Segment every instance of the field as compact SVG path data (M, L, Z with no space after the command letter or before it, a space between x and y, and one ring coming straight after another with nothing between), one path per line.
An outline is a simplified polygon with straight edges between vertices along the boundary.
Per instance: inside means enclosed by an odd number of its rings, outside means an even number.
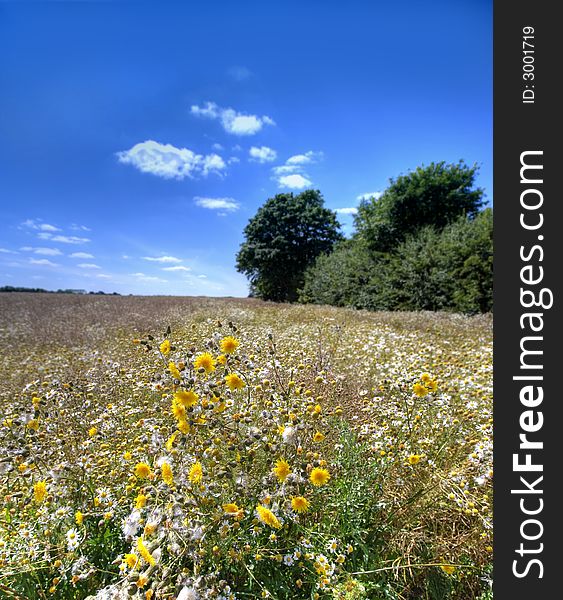
M0 342L2 365L0 448L0 597L22 599L142 598L217 599L243 598L424 599L489 599L492 555L492 317L431 313L371 313L331 308L267 303L250 299L92 296L14 293L0 295Z

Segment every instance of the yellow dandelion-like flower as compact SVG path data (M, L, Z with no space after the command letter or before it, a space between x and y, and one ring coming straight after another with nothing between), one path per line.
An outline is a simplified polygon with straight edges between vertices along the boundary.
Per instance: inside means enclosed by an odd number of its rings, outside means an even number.
M91 427L88 431L88 435L91 437L95 436L98 431L97 427L93 426L95 427Z
M314 443L315 442L321 442L325 439L325 435L321 432L317 431L313 436Z
M281 529L281 524L277 518L272 511L262 505L258 504L256 508L257 512L258 518L261 522L273 528L277 529Z
M139 553L142 559L151 566L157 563L154 558L144 543L142 537L137 538L137 542L136 546Z
M421 458L421 455L415 454L410 454L407 459L407 462L411 465L415 465L420 462Z
M136 465L134 469L134 473L137 478L144 479L149 478L152 473L151 469L149 465L143 462L141 462Z
M191 482L196 484L201 483L203 476L203 471L201 463L198 461L191 467L189 472L188 477Z
M293 510L299 513L303 513L307 511L309 506L309 501L305 497L301 496L295 496L297 497L292 497L291 501L291 505Z
M446 573L450 575L453 574L456 569L456 567L452 565L441 565L441 567L440 568Z
M40 481L35 483L33 489L35 502L39 504L43 502L46 497L47 493L47 485L46 481Z
M37 431L39 428L39 420L37 419L31 419L31 420L27 422L26 427L31 430Z
M177 426L178 430L183 433L187 434L192 432L192 428L186 420L185 419L183 420L179 420Z
M225 379L227 385L231 390L240 389L245 387L245 383L237 374L231 373L226 376Z
M330 477L330 473L325 469L317 467L311 470L310 476L310 480L313 485L317 487L324 485L329 481Z
M290 466L285 459L279 459L276 463L276 465L273 471L274 474L280 482L283 482L288 476L291 472Z
M80 526L81 525L83 524L84 516L82 512L80 511L76 511L75 516L75 520L76 524Z
M236 503L227 503L222 505L223 510L228 514L233 514L238 513L239 509L240 510Z
M186 410L185 406L181 404L173 397L172 403L171 410L174 417L179 421L186 421Z
M428 389L423 385L419 383L416 383L413 387L413 391L415 395L419 397L423 397L427 395L428 393Z
M130 451L126 451L123 455L124 460L128 461L132 459L133 456L131 452Z
M420 378L423 383L426 384L431 380L431 376L427 373L423 373Z
M221 365L225 365L227 361L227 357L223 354L219 354L216 360L217 363Z
M220 345L221 352L227 354L231 354L236 351L239 345L239 341L232 336L227 336L221 340Z
M174 393L174 401L178 404L184 407L188 408L196 405L199 399L199 395L192 391L185 391L181 390Z
M164 482L169 486L171 486L173 482L173 474L172 469L169 463L165 462L161 464L161 475Z
M126 553L124 556L124 561L130 569L131 569L135 568L139 561L139 559L136 554L130 553Z
M170 341L167 339L161 343L159 347L162 354L167 355L170 353L171 347Z
M178 431L174 432L166 442L165 445L166 449L170 452L172 449L174 442L176 439L178 435Z
M197 356L194 362L194 367L197 369L203 368L207 374L214 371L216 362L212 355L207 352L201 354Z
M174 362L169 362L168 367L168 369L171 374L175 379L179 379L181 378L181 374Z
M135 507L136 509L140 509L145 507L148 499L146 495L142 494L140 494L136 497L135 502Z
M438 384L436 380L430 380L426 385L429 391L431 392L435 392L437 389L438 388Z

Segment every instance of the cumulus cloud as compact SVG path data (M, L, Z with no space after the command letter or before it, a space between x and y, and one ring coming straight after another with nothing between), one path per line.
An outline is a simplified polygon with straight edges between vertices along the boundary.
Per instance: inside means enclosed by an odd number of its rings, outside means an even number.
M311 180L299 174L294 174L290 175L280 176L278 179L278 183L279 187L284 187L292 189L301 189L306 187L312 184Z
M252 160L262 163L274 161L277 157L276 151L266 146L257 147L253 146L249 149L249 154Z
M18 252L4 248L0 248L0 253L13 254L18 254Z
M166 267L162 268L163 271L176 272L186 272L191 271L191 268L186 266L181 265L177 265L177 266Z
M194 198L196 205L200 206L200 207L212 210L220 210L222 211L233 212L239 209L240 207L239 203L234 200L235 199L229 197L217 198L202 197L196 196Z
M181 263L182 261L181 259L171 256L163 256L159 257L143 257L143 259L149 261L153 262L166 263Z
M358 210L356 207L345 207L343 208L338 208L334 209L337 214L348 215L353 215L357 214Z
M379 191L374 191L376 192L369 192L358 195L356 199L360 201L364 200L368 200L373 197L376 199L378 199L382 196L383 192Z
M59 266L57 263L53 263L53 262L47 259L38 259L30 258L29 260L30 264L43 266L47 266L54 267Z
M324 157L322 152L309 151L303 154L294 155L287 159L286 164L289 165L301 165L313 163L320 161Z
M57 227L47 223L43 223L39 220L33 219L28 219L21 224L32 229L41 231L46 232L57 232L62 230Z
M242 113L238 112L231 108L225 108L219 107L215 102L207 102L204 106L192 105L190 109L192 114L199 117L213 119L218 119L227 133L240 136L253 135L262 129L264 125L275 125L274 120L265 115L260 117L256 115Z
M42 255L51 256L55 256L62 255L62 252L58 249L54 248L40 247L32 247L26 246L21 248L22 251L33 252L31 253Z
M95 257L91 254L83 252L75 252L68 255L72 258L87 259L91 259Z
M120 163L132 165L141 172L148 173L167 179L175 179L182 180L187 177L194 178L200 175L207 176L210 172L220 173L227 167L224 161L218 154L203 155L197 154L186 148L178 148L170 144L162 144L153 140L148 140L134 146L129 150L118 152L117 156Z
M77 265L79 268L86 269L101 269L101 267L95 264L91 263L81 263Z

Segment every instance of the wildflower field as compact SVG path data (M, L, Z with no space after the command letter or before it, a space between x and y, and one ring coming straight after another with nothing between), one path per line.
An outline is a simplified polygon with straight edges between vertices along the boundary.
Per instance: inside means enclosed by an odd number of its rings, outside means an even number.
M2 356L0 448L0 597L19 599L276 599L490 599L492 552L492 317L437 313L372 313L316 306L281 305L250 299L92 296L16 293L0 295L0 345Z

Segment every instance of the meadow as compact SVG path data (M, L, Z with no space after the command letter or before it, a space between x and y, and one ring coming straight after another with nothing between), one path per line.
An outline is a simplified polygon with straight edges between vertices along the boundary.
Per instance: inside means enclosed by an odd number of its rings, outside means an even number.
M492 316L425 312L366 312L340 308L269 303L253 299L95 296L13 293L0 295L0 347L2 358L0 396L0 597L19 599L228 599L261 598L282 599L483 600L492 598Z

